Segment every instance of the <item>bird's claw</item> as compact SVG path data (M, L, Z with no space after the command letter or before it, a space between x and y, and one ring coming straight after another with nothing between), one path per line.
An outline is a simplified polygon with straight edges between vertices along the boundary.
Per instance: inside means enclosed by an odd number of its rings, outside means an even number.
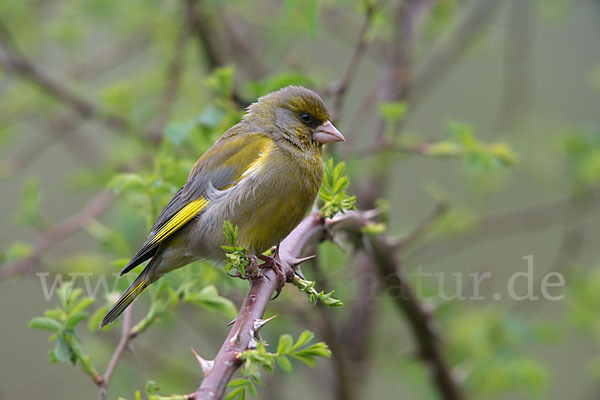
M229 276L242 279L249 280L257 279L261 277L261 270L267 268L273 269L279 280L279 284L276 289L276 293L273 300L279 296L286 282L292 282L294 273L291 271L291 276L287 276L281 263L277 260L276 256L268 256L263 254L257 255L249 254L248 257L249 261L249 265L245 266L244 275L242 275L239 270L234 273L226 272ZM264 262L259 265L259 260Z
M285 272L283 267L279 261L275 257L262 254L257 257L264 262L260 265L260 269L268 268L272 268L276 274L279 279L279 284L276 289L276 293L272 300L276 299L280 295L281 291L285 284L289 280Z

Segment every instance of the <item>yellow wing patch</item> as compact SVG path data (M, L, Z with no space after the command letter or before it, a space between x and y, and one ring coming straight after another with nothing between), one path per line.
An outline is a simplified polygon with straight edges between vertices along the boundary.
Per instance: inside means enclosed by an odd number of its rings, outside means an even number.
M149 246L162 241L179 229L193 218L208 205L209 201L203 198L191 201L166 222L152 238L149 242Z
M265 164L267 159L270 154L276 147L274 143L270 139L261 151L258 156L247 168L236 182L236 184L243 179L252 175L260 170Z

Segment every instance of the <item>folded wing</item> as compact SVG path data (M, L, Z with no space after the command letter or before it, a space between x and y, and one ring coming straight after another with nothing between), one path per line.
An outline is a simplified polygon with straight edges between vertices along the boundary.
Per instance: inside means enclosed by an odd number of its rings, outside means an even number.
M163 242L208 207L210 201L207 197L207 192L211 186L219 190L224 190L234 186L246 177L260 169L264 164L268 156L274 149L274 142L269 138L261 134L235 134L237 126L232 129L211 147L196 163L192 169L185 184L175 195L160 214L151 230L147 240L121 272L121 276L130 271L138 265L154 256L159 246Z

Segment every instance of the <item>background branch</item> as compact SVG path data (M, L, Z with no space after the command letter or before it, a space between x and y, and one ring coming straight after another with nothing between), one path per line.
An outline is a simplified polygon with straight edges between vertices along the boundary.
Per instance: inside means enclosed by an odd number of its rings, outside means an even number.
M39 261L43 255L61 241L71 235L75 233L89 224L109 206L114 198L113 194L109 192L101 192L92 199L84 208L81 212L65 220L50 227L36 242L34 246L33 253L29 256L23 259L6 263L0 268L0 279L30 271Z
M76 93L72 90L52 77L44 70L34 64L20 53L10 35L10 33L4 24L0 20L0 63L7 72L11 72L16 74L35 85L67 106L77 113L82 118L96 120L115 131L124 135L130 124L122 117L108 112L102 111L100 107L91 101Z

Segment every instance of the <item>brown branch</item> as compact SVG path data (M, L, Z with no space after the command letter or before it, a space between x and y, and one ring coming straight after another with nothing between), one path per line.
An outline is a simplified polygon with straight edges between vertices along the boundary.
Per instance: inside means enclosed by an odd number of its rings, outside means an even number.
M393 249L384 236L363 236L364 245L376 264L383 283L388 291L400 292L393 299L399 310L404 314L408 321L419 349L419 357L427 364L436 388L443 400L459 400L464 398L457 381L447 360L443 353L438 335L434 328L432 314L421 302L418 296L406 278L399 262L394 255Z
M277 276L272 269L265 269L260 278L251 281L249 291L244 300L239 313L232 328L215 358L213 366L207 373L195 394L195 400L221 399L233 374L242 365L237 355L247 349L256 332L255 323L262 318L273 293L279 284ZM291 272L293 260L297 258L306 244L314 239L323 232L323 225L316 212L311 212L281 243L279 249L279 257L287 273Z
M110 42L105 45L93 50L93 52L85 54L85 58L68 68L68 75L77 80L84 81L98 77L120 64L136 56L146 50L151 35L149 30L144 29L129 37L117 42Z
M321 220L314 210L282 242L279 249L279 256L289 273L293 262L307 245L331 235L335 232L346 232L354 238L357 245L364 247L377 267L386 287L400 288L404 295L395 301L408 319L419 347L421 357L428 363L436 386L444 399L455 400L463 398L449 365L444 356L437 336L432 328L432 316L424 307L410 285L404 278L394 254L396 249L390 239L384 236L362 236L361 229L379 213L375 210L363 212L350 212L325 221ZM262 278L251 281L250 288L232 328L195 395L194 399L221 399L225 391L228 382L241 363L237 355L246 350L255 333L255 323L263 316L270 297L278 284L275 272L267 268Z
M23 259L11 262L5 263L0 270L0 279L27 272L35 266L44 254L65 238L75 233L89 224L109 206L114 198L113 194L109 192L99 192L84 208L81 212L68 218L61 222L50 227L36 242L34 246L33 253L29 256Z
M354 213L342 221L343 226L338 228L352 235L354 241L357 246L362 246L376 265L382 283L389 293L395 293L393 300L400 311L404 314L408 321L419 350L418 356L428 365L435 387L444 400L460 400L464 398L455 376L442 350L438 332L434 330L432 313L425 307L404 275L400 262L396 256L396 247L391 239L383 235L365 235L361 234L361 228L370 222L361 213ZM429 217L424 221L430 221Z
M533 206L486 216L479 219L470 231L447 238L437 239L421 247L411 255L411 262L419 264L445 257L458 251L482 242L509 235L532 232L545 229L565 221L565 217L569 212L572 201L571 197ZM579 203L579 212L572 216L571 224L585 217L589 217L593 213L600 211L600 186L589 191L584 200Z
M381 81L379 90L380 100L387 102L407 100L411 87L410 82L413 41L416 26L420 16L428 7L430 0L406 0L398 3L394 16L394 28L392 40L390 44L390 55L387 61L385 76ZM393 169L382 165L391 161L389 157L377 164L374 171L369 178L369 182L361 182L361 191L358 196L363 207L372 208L376 199L380 197L386 190L390 180L388 172ZM386 124L383 118L377 118L370 142L378 146L387 146L389 140L386 136ZM400 132L401 121L397 121L394 126L388 127L394 132ZM380 171L389 171L384 173Z
M335 381L333 387L335 398L341 400L351 400L360 398L357 388L365 380L363 375L361 379L352 371L350 357L350 353L353 349L346 344L339 329L337 329L336 325L328 308L318 303L317 308L320 318L317 328L330 349L332 354L332 360L334 367ZM323 287L329 287L327 280L320 265L318 258L308 261L307 266L311 268L314 272L316 281ZM364 299L359 298L355 298L352 305L355 305ZM349 320L352 320L352 311Z
M186 11L187 22L191 31L195 36L199 42L200 52L204 55L209 72L227 64L217 49L220 48L214 40L214 32L211 31L208 19L201 10L202 4L201 0L186 0ZM249 102L241 97L234 88L232 94L232 99L239 107L244 108L248 106Z
M469 47L477 37L481 34L492 18L496 10L503 2L495 0L479 0L473 5L469 4L466 6L471 8L454 30L440 39L433 47L425 58L415 66L410 83L412 93L420 97L429 89L441 78Z
M98 400L105 400L106 398L107 387L119 361L130 340L133 336L131 329L131 325L133 305L132 303L124 312L120 339L103 376L102 380L99 384L100 391L99 389Z
M254 325L257 320L261 319L264 314L267 305L278 284L278 279L273 269L266 269L260 278L251 281L250 289L243 303L236 321L215 358L213 367L209 370L195 394L195 399L222 399L227 385L233 374L241 364L238 354L248 349L249 344L255 333Z
M258 38L252 32L246 21L239 15L234 15L232 10L223 7L220 20L224 27L225 38L228 44L229 50L229 56L237 60L241 67L245 69L253 80L258 80L263 78L267 75L268 71L262 56L263 52L259 51Z
M334 96L333 119L335 120L339 120L343 107L345 98L350 85L356 74L358 66L367 47L367 34L371 26L373 20L373 16L377 7L375 3L369 3L365 11L364 20L357 39L352 56L340 81L332 88L328 91Z
M0 20L0 64L7 72L11 72L16 74L35 85L56 99L69 107L81 117L85 119L91 119L96 120L119 133L125 133L129 125L127 121L120 116L101 111L101 109L98 105L76 93L68 87L58 81L45 71L25 57L16 47L8 30Z
M195 35L199 43L199 50L204 55L209 71L224 65L220 54L217 50L217 47L212 38L208 24L208 20L204 18L203 14L199 9L202 5L200 0L185 0L186 5L186 9L185 13L187 17L187 22L191 30Z

